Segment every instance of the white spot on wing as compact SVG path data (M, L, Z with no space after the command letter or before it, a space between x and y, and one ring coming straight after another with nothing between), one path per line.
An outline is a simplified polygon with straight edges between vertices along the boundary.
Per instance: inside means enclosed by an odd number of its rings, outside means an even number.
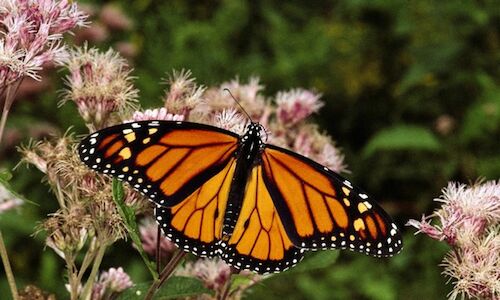
M344 180L343 184L344 182L344 184L352 189L353 187L350 181L346 180Z

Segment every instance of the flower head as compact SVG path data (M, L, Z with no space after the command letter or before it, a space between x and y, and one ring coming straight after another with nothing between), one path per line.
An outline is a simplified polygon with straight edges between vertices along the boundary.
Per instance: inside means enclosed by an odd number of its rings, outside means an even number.
M63 258L65 258L66 254L78 251L83 247L89 236L91 218L82 206L75 205L66 209L60 209L49 217L42 225L42 227L47 234L46 245L54 250L57 254Z
M223 101L231 107L235 107L235 103L231 96L231 94L238 100L252 118L260 119L265 111L267 104L264 98L260 93L264 88L264 86L260 84L260 79L257 77L251 77L247 83L243 83L237 78L228 82L221 84L219 89L222 95ZM232 93L230 94L226 91L228 90Z
M214 116L213 124L218 127L240 134L243 134L246 127L247 122L246 118L242 115L234 108L230 108L228 109L224 109L220 112L215 113L215 118Z
M410 220L407 225L415 227L421 232L434 239L446 241L453 249L443 260L444 274L452 278L455 287L449 296L450 300L465 296L472 298L486 298L497 299L500 295L500 181L490 181L485 183L471 186L455 183L449 183L447 187L443 189L443 195L435 200L442 203L442 206L429 217L423 216L421 221ZM437 221L435 225L430 224L433 219Z
M180 276L194 276L201 280L207 288L211 289L216 291L221 289L230 278L232 272L231 267L222 260L218 258L208 259L210 258L203 258L205 259L200 259L194 262L187 262L184 267L176 271L176 274Z
M122 114L126 114L131 110L135 110L138 93L132 84L131 70L124 59L117 53L111 49L104 53L100 53L96 48L89 49L86 45L82 48L76 48L70 51L68 58L63 61L64 66L68 69L70 73L66 78L68 89L65 93L64 101L74 101L77 105L80 114L88 125L93 129L99 129L107 126L114 121L110 119L112 113L117 112Z
M447 187L443 189L443 196L434 200L443 203L440 209L435 212L432 216L438 220L440 224L432 226L426 217L421 220L423 221L409 220L408 225L415 227L420 231L436 239L447 241L452 246L456 244L459 246L466 245L475 237L481 236L486 231L488 227L500 221L500 183L494 181L490 181L480 185L476 185L469 187L463 184L453 183L449 183Z
M131 120L126 120L125 122L143 121L148 120L156 120L179 121L183 121L184 119L184 115L168 113L166 108L162 107L163 108L149 109L148 109L144 111L136 111L134 112Z
M158 244L157 233L158 225L155 221L150 218L148 218L139 225L139 229L143 248L149 255L154 256L156 253L156 248ZM171 256L172 252L178 248L170 241L165 237L161 234L160 243L159 244L162 256L162 261L166 261L166 259Z
M318 111L324 104L319 101L320 95L304 89L294 89L284 92L279 92L276 97L277 109L276 113L279 121L284 124L292 125L308 117L313 113Z
M122 267L117 268L111 268L107 271L101 273L97 282L94 286L92 292L92 300L113 299L119 293L134 285L129 275L125 273Z
M84 26L87 16L80 11L75 3L64 0L45 0L41 1L31 0L11 0L0 2L0 23L4 26L0 36L0 89L25 76L29 76L35 79L40 80L39 72L44 64L61 61L65 57L66 53L62 40L63 34L78 26Z
M198 86L190 71L181 70L180 72L174 70L173 74L165 81L170 87L165 91L165 95L164 99L166 108L171 112L175 114L184 115L186 119L189 117L191 111L202 102L202 96L205 90L204 86Z

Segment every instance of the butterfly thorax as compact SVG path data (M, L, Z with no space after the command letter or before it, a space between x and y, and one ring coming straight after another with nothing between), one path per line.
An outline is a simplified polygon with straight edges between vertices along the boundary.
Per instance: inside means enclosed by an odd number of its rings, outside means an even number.
M261 138L261 134L263 127L260 123L250 123L247 127L245 134L241 137L237 154L239 159L247 160L249 163L253 163L263 149L265 144L263 143Z

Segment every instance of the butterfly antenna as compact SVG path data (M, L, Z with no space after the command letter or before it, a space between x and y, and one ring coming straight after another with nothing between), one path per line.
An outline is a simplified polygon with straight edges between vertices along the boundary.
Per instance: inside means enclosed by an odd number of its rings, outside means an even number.
M247 113L243 107L237 100L233 95L229 89L228 88L224 88L224 91L227 91L233 99L238 105L251 122L253 123L252 119L248 113Z

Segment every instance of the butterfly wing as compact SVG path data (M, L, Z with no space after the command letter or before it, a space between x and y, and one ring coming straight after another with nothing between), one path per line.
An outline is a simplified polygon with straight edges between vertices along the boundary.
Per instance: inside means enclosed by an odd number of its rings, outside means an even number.
M226 167L233 157L238 145L238 135L212 126L187 122L161 121L140 121L142 122L127 123L103 129L90 135L82 141L79 147L79 154L83 162L94 170L110 174L128 182L133 188L146 195L157 204L170 207L180 203L211 178L222 171Z
M295 247L286 232L263 179L262 168L260 165L253 168L249 177L243 202L235 227L231 236L227 241L223 240L220 243L220 254L225 261L239 269L248 269L260 273L266 273L283 271L298 263L303 257L304 250Z
M267 144L262 154L263 178L286 232L292 243L300 248L314 250L336 248L345 248L375 256L391 256L399 252L402 247L402 240L401 235L396 226L380 206L370 199L366 194L336 173L305 157L288 150Z
M211 257L217 255L218 242L221 238L224 213L226 209L230 186L236 165L236 161L233 157L226 166L226 167L202 185L183 201L175 206L169 207L165 207L158 205L155 209L155 217L167 238L176 244L179 248L193 253L202 257L206 256Z

